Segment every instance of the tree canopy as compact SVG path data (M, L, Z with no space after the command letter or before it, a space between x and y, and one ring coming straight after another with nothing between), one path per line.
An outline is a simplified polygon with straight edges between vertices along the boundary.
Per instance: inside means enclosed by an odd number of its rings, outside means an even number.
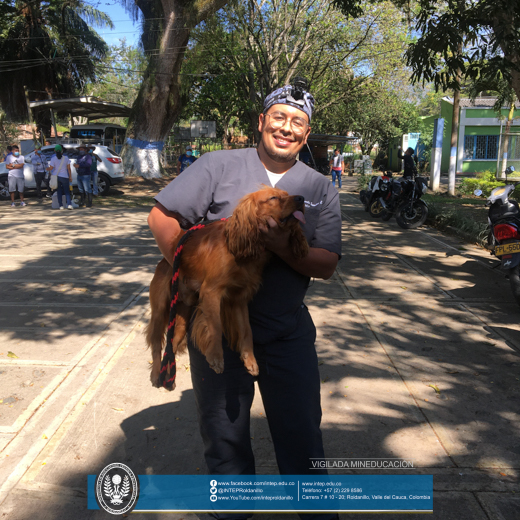
M493 76L497 79L504 78L520 98L520 2L508 0L435 0L393 0L394 4L402 9L406 13L417 36L416 41L409 46L406 55L408 64L413 70L412 81L433 82L439 89L460 88L459 69L463 78L477 79L483 74L487 77ZM363 12L362 0L334 0L335 4L348 16L357 17ZM376 3L382 0L371 0Z
M402 57L406 47L407 27L398 11L389 2L374 6L366 3L366 13L351 22L329 3L312 0L242 0L223 9L192 32L193 47L188 50L183 68L185 89L189 91L190 102L185 108L185 116L192 114L223 122L222 130L225 134L231 120L258 141L257 123L264 97L274 89L290 82L295 75L302 75L310 81L316 104L312 125L314 131L330 130L330 122L338 112L344 112L343 105L353 98L353 93L365 82L377 76L378 84L388 89L399 89L400 95L407 94L407 76Z
M0 102L8 117L14 120L27 120L27 108L23 87L27 87L31 99L44 99L66 95L72 95L82 88L86 81L95 79L95 60L105 57L108 48L104 40L94 31L93 26L104 27L112 27L112 22L108 16L80 0L5 0L0 5L0 69L3 73L3 78L0 84Z

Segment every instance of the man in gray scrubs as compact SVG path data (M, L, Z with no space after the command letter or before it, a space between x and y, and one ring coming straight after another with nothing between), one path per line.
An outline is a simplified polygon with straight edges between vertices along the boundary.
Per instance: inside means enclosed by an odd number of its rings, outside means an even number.
M250 320L253 332L255 352L260 371L256 379L247 372L238 354L224 347L224 374L216 374L209 366L204 356L190 343L189 348L191 372L206 460L210 474L225 475L255 474L255 463L251 446L250 425L250 410L254 394L254 380L258 382L270 429L280 474L323 474L327 471L312 468L310 458L324 458L321 430L320 380L315 346L316 330L303 300L311 277L327 279L333 274L341 253L341 219L338 193L326 177L297 161L296 157L309 135L314 100L301 83L286 86L271 93L264 101L264 111L259 117L259 130L262 136L257 149L218 151L205 154L157 195L157 203L149 215L148 222L161 251L168 262L173 262L173 244L179 232L203 219L218 219L230 216L241 197L266 185L275 185L293 195L304 195L306 209L303 230L310 246L308 256L301 260L294 259L288 245L288 234L271 219L265 230L266 247L275 254L265 269L261 288L249 306ZM248 518L249 513L215 515L219 518ZM333 514L301 515L325 520L338 516Z

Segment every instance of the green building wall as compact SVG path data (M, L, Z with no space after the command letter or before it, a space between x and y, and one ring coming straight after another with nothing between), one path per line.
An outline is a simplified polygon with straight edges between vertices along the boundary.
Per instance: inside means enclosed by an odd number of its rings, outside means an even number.
M444 118L444 127L441 166L441 173L448 173L449 169L451 141L451 133L453 117L453 105L444 99L441 102L441 112L439 117ZM496 172L497 162L496 158L489 160L482 160L462 161L462 173L476 173L490 170ZM464 135L500 135L500 125L476 125L472 126L466 124L464 130ZM466 123L468 119L481 119L485 118L496 119L498 114L491 108L466 108L465 112ZM509 110L504 109L500 112L504 118L507 118ZM458 149L464 146L464 141L459 142L460 136L458 135L457 144ZM516 109L514 116L517 119L520 115L520 110Z
M441 167L441 173L447 173L449 169L450 155L450 146L452 126L453 116L453 105L447 101L443 99L441 102L441 113L440 117L444 119L443 144L442 148Z

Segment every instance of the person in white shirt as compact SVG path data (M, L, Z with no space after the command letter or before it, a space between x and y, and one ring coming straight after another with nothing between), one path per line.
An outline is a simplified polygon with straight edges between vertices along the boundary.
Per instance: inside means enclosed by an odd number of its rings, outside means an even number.
M338 180L338 186L340 190L342 187L342 176L344 164L343 157L340 153L339 149L335 149L334 154L330 161L330 168L331 168L330 172L332 176L332 183L334 187L335 185L336 175Z
M65 195L68 209L72 210L73 209L70 191L70 185L72 181L72 177L69 158L65 155L63 155L63 147L59 144L55 146L55 154L51 159L47 170L51 172L51 175L57 175L57 194L59 205L59 209L63 210L64 208L62 204L63 199L63 195Z
M15 194L18 190L21 208L27 205L24 201L24 174L23 170L25 161L24 156L20 155L19 148L17 145L12 145L12 155L8 155L5 161L8 172L8 181L11 200L11 207L15 208Z

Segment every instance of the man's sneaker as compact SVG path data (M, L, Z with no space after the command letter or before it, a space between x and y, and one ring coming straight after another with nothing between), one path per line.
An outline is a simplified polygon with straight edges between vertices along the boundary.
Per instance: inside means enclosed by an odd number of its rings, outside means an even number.
M73 206L69 204L67 208L70 210L74 209L73 208Z
M15 203L13 201L11 204L12 209L13 208L15 207Z
M46 198L52 198L52 195L48 193L46 194Z
M27 205L23 200L20 204L21 207L23 207Z
M64 207L62 206L59 207L60 210L64 210Z

